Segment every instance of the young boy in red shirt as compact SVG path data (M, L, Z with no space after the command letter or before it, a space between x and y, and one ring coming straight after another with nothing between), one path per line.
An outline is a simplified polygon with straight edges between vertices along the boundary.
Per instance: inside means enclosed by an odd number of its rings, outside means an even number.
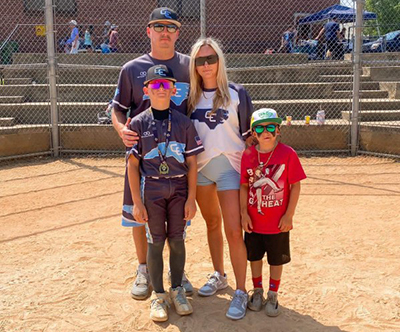
M243 154L241 164L241 177L240 198L242 225L245 232L245 241L248 259L251 263L252 278L254 287L252 295L248 303L248 308L255 311L260 311L264 301L262 283L262 260L266 252L270 271L270 277L269 288L265 310L267 315L273 317L278 316L280 312L277 297L284 264L290 263L289 231L293 228L293 218L300 193L300 181L307 178L296 153L290 146L280 143L277 139L280 134L280 126L282 119L278 117L276 111L272 109L261 109L254 112L251 119L251 128L253 136L259 143L248 148Z

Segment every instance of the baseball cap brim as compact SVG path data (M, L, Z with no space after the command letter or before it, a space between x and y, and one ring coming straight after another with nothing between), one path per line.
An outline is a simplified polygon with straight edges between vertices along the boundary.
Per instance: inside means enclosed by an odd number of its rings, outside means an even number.
M144 82L143 84L146 85L150 82L152 81L159 80L168 80L174 82L174 83L178 81L177 80L173 78L163 78L159 77L161 78L153 78Z
M282 123L282 119L280 118L271 118L269 119L262 119L254 121L251 125L251 129L252 128L257 125L264 123L276 123L280 125Z
M181 27L181 23L175 20L167 19L159 19L157 20L153 20L148 23L149 25L154 23L161 22L170 22L174 24L179 28Z

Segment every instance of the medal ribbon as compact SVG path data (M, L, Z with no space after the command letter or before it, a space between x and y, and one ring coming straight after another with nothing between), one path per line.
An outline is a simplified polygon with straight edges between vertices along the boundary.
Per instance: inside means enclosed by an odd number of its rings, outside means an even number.
M154 117L153 116L152 125L152 129L154 137L154 139L157 145L157 150L162 163L166 162L166 156L169 144L171 134L172 120L172 113L170 109L169 110L167 130L167 131L165 135L166 137L165 144L165 148L164 155L161 151L159 145L159 141L157 129Z

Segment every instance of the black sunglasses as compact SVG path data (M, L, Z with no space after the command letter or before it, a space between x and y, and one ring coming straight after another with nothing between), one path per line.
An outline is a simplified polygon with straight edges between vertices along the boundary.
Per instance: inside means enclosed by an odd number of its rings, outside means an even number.
M163 32L164 30L165 27L169 33L174 33L179 29L176 25L172 24L167 24L169 25L158 23L154 23L156 24L149 25L149 27L153 27L154 31L159 32Z
M258 134L262 134L265 130L270 133L274 133L276 130L277 126L272 124L270 124L265 126L261 125L256 125L254 128L255 132Z
M218 55L214 54L215 55L211 55L203 57L199 57L195 58L195 65L197 66L201 66L205 65L206 61L210 66L210 64L214 64L217 63L219 58Z

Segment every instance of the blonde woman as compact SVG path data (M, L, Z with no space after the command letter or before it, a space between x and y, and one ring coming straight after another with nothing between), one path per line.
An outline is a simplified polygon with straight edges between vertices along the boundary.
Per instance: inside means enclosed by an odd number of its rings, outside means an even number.
M228 286L223 259L222 217L223 218L225 234L229 245L230 257L236 280L236 290L226 316L232 319L240 319L245 316L248 297L245 287L247 256L242 233L239 202L240 175L240 164L242 153L245 148L245 140L250 134L250 119L253 109L250 98L242 86L228 82L224 57L220 47L216 41L210 38L198 39L192 48L190 63L190 92L188 104L188 111L196 129L204 146L205 151L198 155L198 166L197 199L202 215L206 222L209 247L214 269L205 285L199 289L199 295L210 296Z

